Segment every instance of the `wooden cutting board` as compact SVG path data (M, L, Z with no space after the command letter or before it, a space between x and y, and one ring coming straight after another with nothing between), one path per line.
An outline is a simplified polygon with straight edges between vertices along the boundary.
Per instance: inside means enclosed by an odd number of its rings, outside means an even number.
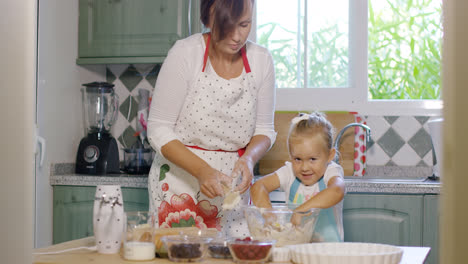
M273 172L285 164L283 163L289 160L289 155L286 144L290 123L291 120L301 112L306 113L311 111L277 111L275 114L275 130L277 133L277 137L274 145L269 151L259 162L259 171L262 176ZM354 172L354 128L348 128L343 135L341 141L339 150L340 154L340 165L343 167L345 176L352 176ZM343 127L350 123L354 123L355 119L353 114L349 112L340 112L330 111L328 112L324 112L329 120L335 128L334 140Z

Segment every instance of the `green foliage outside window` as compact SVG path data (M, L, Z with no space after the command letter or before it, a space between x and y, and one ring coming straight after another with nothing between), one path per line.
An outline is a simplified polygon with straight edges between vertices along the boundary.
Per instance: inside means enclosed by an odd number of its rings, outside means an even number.
M369 0L368 39L368 75L369 99L440 99L441 91L441 61L442 29L441 18L442 10L441 1L427 0L385 0L384 5L374 6ZM308 83L305 87L346 87L348 80L348 50L347 45L336 45L347 40L346 32L340 32L337 26L332 25L317 32L309 32L307 45L308 59ZM302 68L297 69L297 32L289 31L274 22L257 26L258 43L268 48L271 52L275 63L278 87L285 88L304 87L302 73ZM271 40L272 33L281 30L282 39ZM301 50L301 65L304 58Z
M257 38L257 42L269 49L272 55L275 65L276 80L278 87L283 88L297 87L297 71L296 67L297 63L297 50L295 42L296 42L296 32L293 32L282 27L277 23L272 22L258 26L257 31L260 34ZM281 31L283 38L279 40L271 40L271 35L276 31Z

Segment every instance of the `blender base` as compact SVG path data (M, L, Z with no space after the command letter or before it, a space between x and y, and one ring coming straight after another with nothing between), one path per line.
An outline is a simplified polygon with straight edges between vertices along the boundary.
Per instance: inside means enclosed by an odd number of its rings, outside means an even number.
M116 140L110 134L95 132L96 133L91 133L80 141L77 155L75 172L78 174L98 175L113 174L120 174L120 166L118 146Z

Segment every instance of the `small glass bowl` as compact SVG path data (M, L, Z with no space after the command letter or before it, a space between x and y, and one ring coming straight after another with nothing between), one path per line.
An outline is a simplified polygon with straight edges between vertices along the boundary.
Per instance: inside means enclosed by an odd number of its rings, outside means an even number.
M231 259L232 257L231 253L228 246L228 242L226 238L224 237L217 237L208 244L208 250L209 254L212 258L223 259Z
M248 237L243 239L239 238L233 238L228 241L228 245L232 256L236 263L263 263L267 262L269 258L273 248L277 240L265 239L253 239Z
M208 237L195 236L179 235L172 235L170 236L163 236L161 239L167 248L169 260L176 262L200 262L206 257L208 244L212 239Z

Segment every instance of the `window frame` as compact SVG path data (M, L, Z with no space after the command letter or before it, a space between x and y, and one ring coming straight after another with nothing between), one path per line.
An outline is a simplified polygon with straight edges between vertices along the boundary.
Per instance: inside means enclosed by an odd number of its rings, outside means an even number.
M367 74L368 56L367 52L368 42L368 0L349 0L349 87L343 88L277 88L276 95L276 110L281 111L307 111L311 110L328 111L355 111L365 115L409 115L442 116L443 100L368 100L368 78ZM256 42L256 12L254 12L254 16L251 33L249 39Z

